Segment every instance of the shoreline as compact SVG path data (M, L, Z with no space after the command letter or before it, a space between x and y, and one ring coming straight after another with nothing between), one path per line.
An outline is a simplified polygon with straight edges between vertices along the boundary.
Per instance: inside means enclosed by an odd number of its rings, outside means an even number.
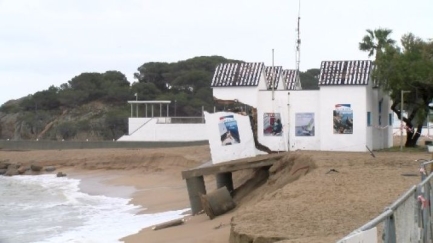
M130 204L138 205L142 208L135 214L148 214L186 209L190 207L186 184L179 173L183 170L198 166L210 160L210 153L209 146L192 146L194 147L156 148L146 148L134 150L122 149L90 149L68 150L46 150L16 151L0 150L0 157L7 159L12 163L17 163L28 166L32 164L43 166L56 166L56 171L47 174L65 173L67 177L81 179L80 190L88 194L127 197ZM219 224L212 222L204 215L193 217L183 215L188 220L184 225L156 231L150 229L153 225L141 228L138 232L118 240L128 243L157 242L177 242L178 237L183 237L185 242L192 242L209 233L215 233L219 234L221 230L214 232L213 228ZM226 232L220 241L207 241L210 242L227 242L229 231L227 226ZM183 231L175 234L168 233L174 229ZM207 178L206 181L211 181L215 178ZM203 227L203 223L207 223L208 227ZM230 223L229 219L223 224ZM197 231L197 227L202 229ZM199 240L197 242L207 242Z
M71 169L63 169L62 172L66 174L68 178L76 179L80 180L79 188L81 192L91 195L103 195L109 197L116 197L121 198L128 199L132 200L132 197L136 190L133 186L115 185L109 183L106 181L118 176L113 174L108 171L90 171Z
M120 197L129 199L129 204L141 206L135 214L154 214L181 210L190 208L187 190L185 183L180 177L175 177L161 173L148 174L136 173L132 171L102 170L89 171L72 168L59 168L58 170L67 174L67 177L80 180L80 191L92 195L103 195L111 197ZM185 242L223 243L228 242L230 231L230 221L234 211L221 216L214 220L210 220L207 215L203 214L195 216L191 216L190 209L182 214L186 222L182 225L155 231L151 229L156 224L143 228L139 231L133 234L125 236L117 240L124 243L161 242ZM207 178L207 181L213 183L213 178Z
M172 218L166 218L165 214L172 214L176 211L186 210L184 208L171 208L168 210L150 210L145 200L142 200L141 197L147 197L146 190L141 190L139 184L143 183L147 186L147 180L143 180L137 179L137 175L135 175L129 171L107 170L85 171L70 171L70 178L80 179L80 183L79 187L81 192L91 195L100 195L117 198L123 198L128 200L127 204L137 206L137 208L129 212L136 217L141 217L145 216L156 217L156 221L150 220L151 224L145 225L135 229L135 231L112 240L128 243L123 239L138 234L141 230L153 227L154 225L173 220ZM147 239L140 237L140 243ZM129 183L130 179L137 183ZM175 215L182 217L180 213ZM161 223L161 217L164 218Z
M418 163L412 162L416 159L431 158L432 154L425 151L400 152L386 151L375 151L375 158L370 153L362 152L300 151L295 153L310 156L318 167L296 181L288 182L283 180L288 174L282 174L282 181L268 181L241 200L235 209L212 220L204 214L193 216L184 216L187 221L182 225L155 231L148 227L143 228L136 233L119 239L126 243L158 242L202 243L228 243L231 233L247 237L270 237L279 236L291 239L299 243L326 242L334 242L378 215L401 194L420 181L419 177L401 176L408 173L419 173ZM66 173L68 177L81 179L83 192L132 198L129 203L143 207L137 214L148 214L189 208L189 200L185 182L181 177L181 171L200 165L210 160L209 146L199 146L186 148L126 150L122 149L95 149L36 151L0 151L0 157L22 165L56 166L56 172ZM233 175L235 187L239 187L245 178L252 174L247 171L240 171ZM216 187L215 176L205 176L206 191L211 193ZM328 173L333 168L339 173Z

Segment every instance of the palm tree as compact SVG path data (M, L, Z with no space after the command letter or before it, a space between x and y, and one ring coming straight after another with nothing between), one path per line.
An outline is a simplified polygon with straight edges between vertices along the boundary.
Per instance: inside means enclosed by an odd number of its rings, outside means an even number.
M380 28L373 31L369 29L365 30L369 33L363 37L362 42L359 43L359 50L369 52L368 56L370 57L374 55L375 55L375 59L377 59L378 54L382 53L384 49L386 46L395 44L395 40L387 38L389 37L389 36L392 32L392 30L384 28Z

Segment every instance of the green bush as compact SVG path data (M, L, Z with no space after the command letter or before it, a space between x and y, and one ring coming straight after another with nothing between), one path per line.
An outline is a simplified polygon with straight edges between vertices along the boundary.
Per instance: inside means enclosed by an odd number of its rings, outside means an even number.
M66 140L69 139L73 138L77 133L77 129L76 125L72 122L65 122L61 123L56 127L57 133L60 137Z

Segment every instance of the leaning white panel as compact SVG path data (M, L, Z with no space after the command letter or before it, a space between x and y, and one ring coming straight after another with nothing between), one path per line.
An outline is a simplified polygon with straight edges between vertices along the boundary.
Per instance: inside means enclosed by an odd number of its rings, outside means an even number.
M251 127L249 116L240 115L235 113L227 112L219 112L210 114L205 111L206 128L209 140L210 150L213 163L227 162L233 160L251 157L253 157L257 155L254 142L254 139Z

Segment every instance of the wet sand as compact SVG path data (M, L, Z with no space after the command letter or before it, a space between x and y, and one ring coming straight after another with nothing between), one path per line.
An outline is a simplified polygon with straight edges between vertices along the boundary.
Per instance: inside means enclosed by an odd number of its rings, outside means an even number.
M367 153L357 153L298 151L297 153L307 154L312 157L318 168L294 182L276 187L269 184L262 186L241 201L235 210L211 220L204 214L196 216L185 216L186 221L183 225L156 231L147 228L134 235L123 238L126 243L151 242L203 242L224 243L228 242L232 223L235 229L246 234L261 236L276 235L292 239L287 242L334 242L381 213L383 209L413 185L420 181L419 176L402 176L403 173L418 173L418 164L413 160L422 158L431 159L431 154L424 152L375 152L376 158ZM131 203L142 205L143 209L140 213L152 213L189 208L189 202L185 182L181 177L181 171L200 165L210 160L209 146L192 147L161 149L95 149L39 151L0 151L0 158L24 164L54 165L58 167L57 171L62 171L73 177L83 179L82 190L86 192L111 196L132 197ZM212 176L205 177L208 192L215 189L215 182ZM237 172L236 177L249 176L247 172ZM340 173L325 173L334 168Z

